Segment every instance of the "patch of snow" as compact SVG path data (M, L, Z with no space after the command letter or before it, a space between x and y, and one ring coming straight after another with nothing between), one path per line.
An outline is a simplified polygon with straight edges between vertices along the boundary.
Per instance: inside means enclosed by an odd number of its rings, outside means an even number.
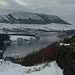
M63 31L64 30L74 30L75 28L73 25L71 25L59 24L51 23L53 24L48 24L43 26L49 28L47 29L59 30Z
M59 18L57 16L51 15L50 14L49 19L54 20L55 19L59 20ZM47 15L47 17L48 17L48 16Z
M64 44L64 46L69 46L71 44Z
M41 17L34 13L25 12L21 11L17 12L11 13L13 14L11 15L17 19L21 18L22 19L29 19L30 18L36 20L43 20Z
M60 43L60 46L64 45L64 43Z
M9 21L9 19L5 16L7 15L2 15L1 17L0 15L1 19L2 19L2 18Z
M64 45L65 46L69 46L71 44L60 43L60 46Z
M0 60L0 75L63 75L63 70L59 68L61 67L58 67L57 63L55 61L48 64L51 66L45 66L47 67L43 68L44 64L35 66L29 67L22 66L18 64L15 64L9 61ZM40 69L39 71L37 70Z
M18 38L25 40L26 38L26 40L30 40L32 39L30 38L35 39L35 37L28 36L24 36L14 35L10 35L10 40L13 41L18 41Z

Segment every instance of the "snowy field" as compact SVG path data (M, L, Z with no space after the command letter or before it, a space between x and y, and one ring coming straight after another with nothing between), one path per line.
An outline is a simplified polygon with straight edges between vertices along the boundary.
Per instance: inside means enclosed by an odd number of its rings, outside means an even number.
M20 39L24 41L25 40L29 40L29 41L33 39L34 40L37 38L30 36L20 36L14 35L10 35L10 40L14 42L16 41L20 41L17 39Z
M27 28L34 29L38 29L51 30L75 30L75 26L74 25L70 25L58 24L53 24L55 23L43 25L39 24L40 25L36 24L12 24L0 23L0 28L11 28L9 29L14 28Z
M36 65L38 66L27 67L16 64L13 63L9 61L0 60L0 75L63 75L63 70L59 68L56 62L55 61L50 63L46 66L46 64Z

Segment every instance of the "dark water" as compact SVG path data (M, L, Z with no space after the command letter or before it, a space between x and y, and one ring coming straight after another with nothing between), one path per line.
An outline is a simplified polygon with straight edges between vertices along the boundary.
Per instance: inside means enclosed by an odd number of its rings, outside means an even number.
M25 42L18 43L16 42L12 42L11 44L7 49L4 54L4 57L9 56L13 56L18 54L22 56L26 56L28 53L39 50L40 49L47 46L48 45L56 41L63 40L57 37L58 34L56 33L52 33L54 34L47 34L49 35L44 34L46 35L41 35L40 38L40 40L37 40Z

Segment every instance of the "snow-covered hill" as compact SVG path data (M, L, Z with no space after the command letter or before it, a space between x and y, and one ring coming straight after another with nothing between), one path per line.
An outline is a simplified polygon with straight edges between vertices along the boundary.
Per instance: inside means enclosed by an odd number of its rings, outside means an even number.
M4 9L5 10L0 9L0 23L4 23L17 24L48 24L55 23L62 24L66 24L70 25L71 24L63 20L57 16L53 15L49 15L34 13L29 12L14 10L12 10L8 9L10 10Z
M37 25L39 24L12 24L14 25L5 23L0 23L0 29L5 28L9 28L10 29L14 28L23 29L30 29L35 30L33 29L37 30L35 29L46 30L52 31L59 30L75 30L75 26L71 25L59 24L55 24L55 23L43 25L41 24Z
M46 67L45 64L42 64L37 66L27 67L16 64L13 63L9 61L0 60L0 75L63 75L63 70L59 68L55 61L51 63L49 63Z

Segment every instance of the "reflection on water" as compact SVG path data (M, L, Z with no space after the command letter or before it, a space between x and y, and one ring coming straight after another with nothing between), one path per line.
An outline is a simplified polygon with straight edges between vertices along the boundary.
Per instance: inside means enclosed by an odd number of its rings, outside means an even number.
M4 54L4 57L9 56L14 56L16 54L20 54L21 56L25 56L29 53L35 51L36 51L44 47L45 47L53 42L60 40L62 39L60 39L57 37L55 37L59 34L52 34L54 35L48 34L50 35L42 35L40 36L40 40L37 40L24 42L16 43L18 42L12 42L11 44L7 49Z

